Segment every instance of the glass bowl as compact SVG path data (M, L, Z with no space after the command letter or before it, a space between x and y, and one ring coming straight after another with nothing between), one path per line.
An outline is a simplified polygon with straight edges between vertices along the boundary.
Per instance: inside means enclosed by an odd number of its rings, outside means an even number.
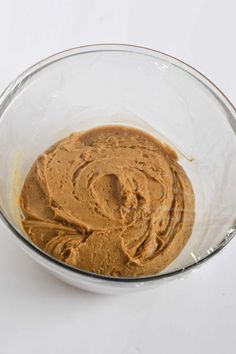
M75 286L90 291L105 293L121 293L156 287L166 280L181 277L217 253L235 236L236 204L236 137L236 110L221 91L204 76L186 64L170 56L151 49L128 45L112 44L103 44L75 48L54 55L34 65L19 76L3 93L0 98L0 202L1 216L22 248L39 263L62 280ZM163 271L156 275L134 278L117 278L90 273L65 264L45 253L31 242L21 228L18 198L25 176L36 157L55 142L72 132L107 124L121 124L143 129L174 148L179 156L179 161L186 171L192 183L196 200L196 213L194 227L191 237L179 256Z

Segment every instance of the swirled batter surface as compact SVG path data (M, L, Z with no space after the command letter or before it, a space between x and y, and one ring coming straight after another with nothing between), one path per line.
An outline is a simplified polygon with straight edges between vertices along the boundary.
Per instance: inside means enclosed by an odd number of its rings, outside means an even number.
M39 157L26 177L20 198L20 203L23 214L22 224L25 231L35 244L51 255L66 263L82 269L102 274L117 276L134 276L158 273L174 260L183 248L191 234L194 221L194 195L190 181L182 167L178 164L176 153L151 136L139 130L120 126L98 127L82 133L74 133L54 145Z

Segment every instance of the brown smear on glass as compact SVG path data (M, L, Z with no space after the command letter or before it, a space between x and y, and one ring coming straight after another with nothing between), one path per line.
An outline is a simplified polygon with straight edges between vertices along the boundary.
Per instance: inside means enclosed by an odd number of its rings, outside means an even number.
M177 156L171 148L162 144L153 137L140 130L122 126L104 126L81 133L74 133L51 147L36 160L26 178L20 197L20 205L24 216L22 224L25 231L35 244L49 254L66 263L82 269L101 274L116 276L136 276L158 273L174 260L182 250L191 234L194 221L194 195L190 181L185 172L177 161Z

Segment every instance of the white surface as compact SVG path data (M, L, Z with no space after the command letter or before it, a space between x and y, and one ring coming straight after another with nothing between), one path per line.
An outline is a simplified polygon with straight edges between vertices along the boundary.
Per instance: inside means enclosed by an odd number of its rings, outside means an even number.
M114 354L173 353L234 353L236 342L235 330L236 290L235 272L236 264L236 240L233 240L225 250L183 281L174 281L149 292L118 297L99 296L83 292L65 285L48 274L20 250L14 239L5 227L1 227L0 250L0 354L26 353L52 353ZM38 60L55 52L79 45L106 42L123 42L151 47L171 54L187 62L205 74L217 84L232 101L236 104L236 52L234 43L236 26L235 17L236 4L234 0L220 1L216 0L144 1L79 0L35 1L0 1L1 6L0 17L0 86L1 90L20 72Z

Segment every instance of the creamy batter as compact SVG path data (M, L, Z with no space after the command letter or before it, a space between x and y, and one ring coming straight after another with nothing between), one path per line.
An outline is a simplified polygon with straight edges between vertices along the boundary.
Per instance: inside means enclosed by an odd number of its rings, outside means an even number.
M27 176L20 197L20 204L23 214L22 224L25 231L34 243L49 254L66 263L82 269L97 273L115 276L133 276L153 274L161 271L176 258L183 248L191 234L194 221L194 195L191 184L185 172L178 162L175 152L144 132L136 129L120 126L104 126L81 133L74 133L54 145L38 157Z

